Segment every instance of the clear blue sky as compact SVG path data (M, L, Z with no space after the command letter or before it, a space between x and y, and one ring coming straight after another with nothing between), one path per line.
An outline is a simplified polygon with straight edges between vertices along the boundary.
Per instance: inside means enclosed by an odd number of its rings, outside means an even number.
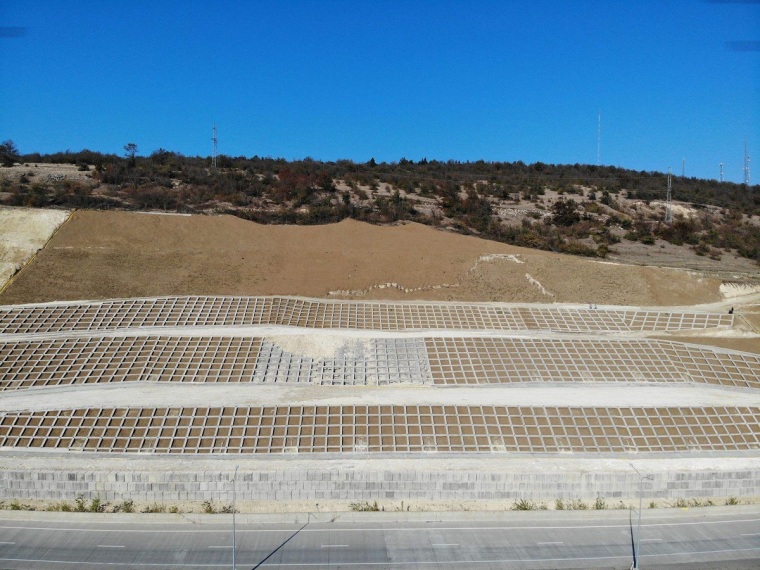
M5 32L0 40L0 139L13 139L22 152L89 149L122 154L125 143L135 142L144 156L160 147L190 155L210 155L212 123L218 124L219 152L230 155L393 161L401 159L489 160L559 163L597 163L597 114L602 113L601 163L636 169L681 172L684 157L688 176L717 178L722 161L726 180L742 181L744 139L757 159L753 183L760 179L760 51L729 49L726 42L760 40L760 3L693 0L517 1L252 1L65 1L0 0L0 27L26 27L24 35Z

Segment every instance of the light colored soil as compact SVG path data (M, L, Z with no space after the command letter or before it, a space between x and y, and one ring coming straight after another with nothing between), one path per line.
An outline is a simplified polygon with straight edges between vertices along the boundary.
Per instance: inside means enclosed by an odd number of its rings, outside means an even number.
M645 407L654 402L659 406L760 406L760 391L735 390L700 384L616 384L611 382L601 385L596 383L538 384L511 384L479 386L348 386L268 385L237 383L226 384L216 383L191 384L134 382L121 385L84 385L6 392L0 400L0 411L6 412L130 406L135 408L238 406L340 406L373 405L554 406Z
M717 347L747 352L751 353L760 354L760 337L756 336L746 338L724 337L688 336L677 336L652 337L655 338L661 338L665 340Z
M516 502L504 499L447 501L411 500L348 501L322 499L318 501L294 500L267 501L263 500L236 500L235 510L238 515L238 524L249 523L246 518L278 513L280 517L288 517L287 523L350 521L356 519L383 523L385 516L415 517L414 513L431 513L419 516L430 518L432 514L439 518L444 513L461 513L469 511L481 517L486 513L496 513L515 509ZM208 504L200 501L169 501L165 503L132 501L133 513L150 513L150 519L140 519L146 522L155 522L156 513L176 513L177 520L163 520L167 522L188 521L193 524L216 523L216 517L206 511L208 505L216 515L224 511L231 513L231 501L217 500ZM675 499L667 500L646 498L648 508L666 509L670 508L718 507L726 504L727 498L699 499L690 499L687 507L683 507ZM61 511L63 507L70 511L76 507L75 501L56 501L25 499L17 501L17 507L23 511ZM604 501L605 509L616 510L636 509L639 503L634 497L623 500L601 497ZM125 521L134 522L136 515L123 514L123 500L110 503L101 503L104 510L95 516L101 519L108 516L101 513L118 513ZM563 510L579 509L594 509L594 499L582 500L564 500ZM533 510L556 510L556 500L533 501ZM760 503L760 497L742 496L739 505L754 505ZM376 503L379 512L359 512L364 505L373 507ZM9 509L12 501L0 502L0 508ZM84 517L83 513L73 512L71 517ZM731 508L733 513L741 507L723 507ZM1 515L12 516L13 510ZM86 501L87 509L91 501ZM465 516L459 514L449 516Z
M15 273L41 248L45 245L55 231L70 215L70 211L26 208L8 208L0 207L0 290Z
M146 215L142 213L78 211L0 296L0 303L7 304L64 300L171 295L294 295L337 298L412 300L442 300L606 304L643 306L660 305L689 305L721 301L720 279L672 269L620 265L532 250L442 231L412 223L387 228L349 220L324 226L263 226L229 216Z
M81 181L91 179L91 170L85 171L80 171L76 165L68 164L36 163L30 163L28 164L17 164L12 167L8 167L0 168L0 177L11 179L18 179L22 176L26 176L32 183L36 182L45 183L55 180L76 180ZM90 169L94 168L90 165Z

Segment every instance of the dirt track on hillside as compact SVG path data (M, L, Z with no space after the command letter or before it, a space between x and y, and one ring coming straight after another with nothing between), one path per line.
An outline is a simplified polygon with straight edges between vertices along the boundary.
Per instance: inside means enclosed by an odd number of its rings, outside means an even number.
M194 294L243 295L296 295L333 298L526 302L565 302L630 305L687 305L720 301L719 281L679 271L649 267L615 265L569 256L515 247L474 237L462 236L411 223L384 228L350 220L323 226L264 226L233 217L158 215L122 212L78 211L0 296L0 303L6 304L44 301Z

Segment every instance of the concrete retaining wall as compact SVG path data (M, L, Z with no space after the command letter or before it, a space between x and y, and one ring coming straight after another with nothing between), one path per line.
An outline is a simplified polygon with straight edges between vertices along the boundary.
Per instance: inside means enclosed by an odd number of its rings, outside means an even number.
M251 472L240 469L236 489L238 500L433 500L516 500L593 499L600 496L606 499L632 499L638 497L639 477L633 473L612 472L504 473L401 471L367 471L347 469L259 470ZM232 500L232 471L137 471L131 472L63 470L7 470L0 470L0 499L72 500L81 495L89 499L97 497L105 501L131 500L164 502L209 500L227 502ZM760 468L734 471L705 470L652 473L653 481L643 481L643 497L654 499L760 496Z

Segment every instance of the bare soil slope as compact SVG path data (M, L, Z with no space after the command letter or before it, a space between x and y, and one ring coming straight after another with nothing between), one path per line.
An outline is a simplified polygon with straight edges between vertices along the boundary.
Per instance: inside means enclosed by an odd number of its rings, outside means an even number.
M720 301L720 280L669 269L618 265L532 250L450 233L411 223L384 228L350 220L323 226L263 226L229 216L188 216L114 212L77 211L48 244L0 295L0 304L64 300L199 294L240 295L296 295L337 298L530 302L568 302L631 305L687 305Z
M43 247L55 231L68 217L71 212L63 210L36 209L28 208L6 208L0 207L0 289L39 249Z

